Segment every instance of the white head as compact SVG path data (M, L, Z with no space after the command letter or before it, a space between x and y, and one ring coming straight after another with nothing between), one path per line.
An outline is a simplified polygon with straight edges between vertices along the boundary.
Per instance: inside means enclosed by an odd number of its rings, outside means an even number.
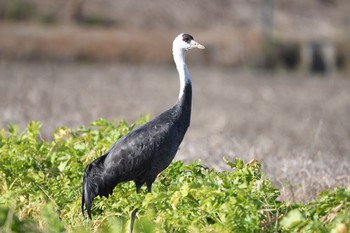
M188 34L184 33L182 33L176 37L173 42L173 51L176 50L188 50L194 48L205 49L205 47L194 40L192 36Z
M179 99L183 96L185 87L187 83L188 84L191 83L190 76L185 60L186 51L190 49L195 48L204 49L205 47L194 40L192 36L188 34L184 33L182 33L176 37L173 42L173 55L176 66L179 73L180 83L180 88Z

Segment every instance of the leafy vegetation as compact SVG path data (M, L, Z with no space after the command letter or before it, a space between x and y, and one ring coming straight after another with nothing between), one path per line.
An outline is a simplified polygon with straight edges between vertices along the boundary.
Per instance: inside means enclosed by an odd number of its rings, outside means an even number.
M42 139L40 133L41 124L35 121L31 122L23 133L17 127L10 124L7 129L0 129L0 232L127 232L130 225L130 217L134 209L138 209L137 218L135 222L135 232L304 232L349 232L350 222L350 188L340 188L322 193L316 200L306 204L289 204L278 201L279 192L260 171L261 164L254 160L246 164L241 160L227 161L228 171L219 172L204 166L198 161L186 165L181 161L173 162L157 179L153 187L153 192L148 194L144 188L140 196L136 194L134 184L130 182L117 185L111 198L96 198L93 207L93 222L84 218L81 213L81 189L82 177L85 166L109 148L111 144L135 127L148 121L148 117L144 117L130 126L124 119L117 124L101 119L91 123L90 127L81 127L75 130L64 127L59 128L54 132L52 141Z

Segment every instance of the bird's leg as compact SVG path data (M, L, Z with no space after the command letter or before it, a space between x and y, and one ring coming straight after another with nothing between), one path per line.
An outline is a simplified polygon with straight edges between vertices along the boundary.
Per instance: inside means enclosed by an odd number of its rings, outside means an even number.
M148 194L149 193L153 192L152 191L152 183L146 183L147 185Z
M137 211L138 213L138 208L137 208L132 212L131 216L130 229L130 233L134 232L133 231L134 224L136 217ZM136 191L138 195L140 192L140 190L144 182L140 182L136 180L134 180L136 187ZM152 181L146 181L146 182L148 193L151 193L152 188L151 188L152 186L152 182L153 184L154 180Z
M141 186L142 188L143 183L135 180L135 182L134 180L136 187L136 191L138 195L140 192Z
M130 228L130 233L134 232L133 231L134 224L136 217L137 211L138 213L138 208L134 209L131 215ZM143 184L143 182L139 182L141 181L134 180L136 187L136 191L138 195L140 192L140 190Z
M130 233L134 232L133 231L134 223L136 217L137 211L138 213L138 208L137 208L134 210L133 211L131 215L130 229Z
M147 190L148 188L148 193L151 193L152 191L152 185L156 178L155 176L154 178L150 178L146 180Z
M138 195L140 192L141 186L136 186L136 191Z

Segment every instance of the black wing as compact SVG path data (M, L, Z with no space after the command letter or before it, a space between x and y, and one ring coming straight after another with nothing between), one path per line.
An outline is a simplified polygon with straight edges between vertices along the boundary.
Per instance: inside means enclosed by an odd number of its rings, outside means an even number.
M132 131L113 144L106 154L98 158L86 167L83 182L82 210L84 214L84 203L86 204L86 208L89 216L91 219L91 207L93 199L98 195L107 197L112 193L114 188L118 183L136 179L146 174L151 167L154 158L160 150L158 148L162 145L162 141L166 138L165 135L169 132L170 124L166 122L163 123L159 121L151 121L144 125Z

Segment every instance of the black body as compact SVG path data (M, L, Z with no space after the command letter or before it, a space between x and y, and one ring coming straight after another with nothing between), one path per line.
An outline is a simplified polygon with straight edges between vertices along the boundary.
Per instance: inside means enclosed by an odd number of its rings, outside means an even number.
M184 93L174 106L161 114L141 127L135 129L114 143L110 149L102 156L98 158L86 167L83 182L82 205L82 210L84 215L84 204L91 220L91 208L93 199L98 195L108 197L118 183L134 180L137 193L145 182L150 193L151 187L158 174L166 168L172 161L177 151L190 124L191 111L192 91L191 83L187 82L184 89Z

